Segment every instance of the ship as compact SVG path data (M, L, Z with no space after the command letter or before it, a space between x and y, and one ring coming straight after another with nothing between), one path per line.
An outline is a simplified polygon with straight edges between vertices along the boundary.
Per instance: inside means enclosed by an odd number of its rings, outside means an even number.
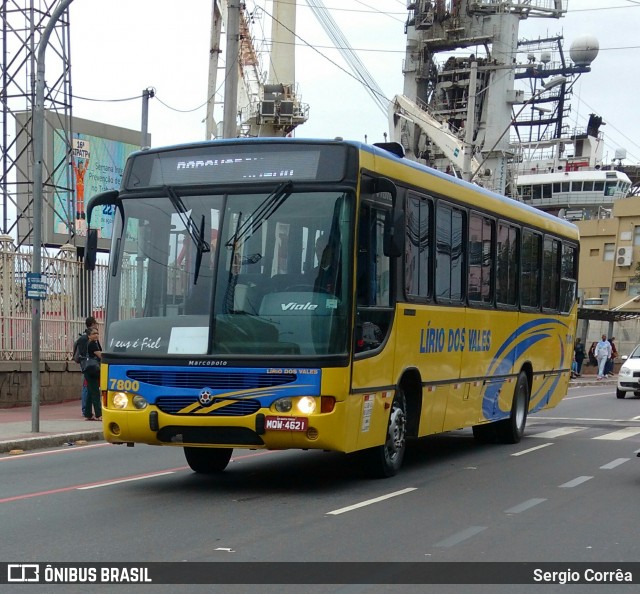
M409 0L406 25L407 45L403 68L404 84L403 93L392 100L389 113L391 139L402 145L408 157L554 214L574 221L610 216L614 201L628 196L633 185L621 166L624 155L622 148L611 163L605 163L603 156L604 140L602 127L605 123L599 114L591 113L582 129L568 124L573 87L581 75L588 75L599 50L597 38L587 34L573 41L568 52L564 48L564 36L557 35L536 39L519 39L519 25L525 19L561 19L567 11L567 0L414 0Z

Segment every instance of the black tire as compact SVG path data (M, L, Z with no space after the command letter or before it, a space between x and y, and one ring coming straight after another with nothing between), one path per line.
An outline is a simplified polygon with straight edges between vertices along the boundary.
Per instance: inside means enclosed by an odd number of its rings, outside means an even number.
M212 448L184 447L184 453L188 464L193 471L202 474L215 474L224 471L230 460L232 452L232 448Z
M616 388L616 397L619 399L624 399L626 394L626 392Z
M513 397L511 410L509 418L499 421L495 423L497 438L500 443L512 444L519 443L524 434L528 412L529 398L529 385L527 376L524 372L520 372L516 384Z
M387 478L396 475L401 467L406 449L407 435L406 401L402 390L398 388L394 397L390 411L385 441L383 445L365 450L362 454L365 468L370 476L377 478Z

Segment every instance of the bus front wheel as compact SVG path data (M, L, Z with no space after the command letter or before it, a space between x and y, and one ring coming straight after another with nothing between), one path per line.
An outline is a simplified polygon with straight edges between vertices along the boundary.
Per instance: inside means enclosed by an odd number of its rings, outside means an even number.
M378 478L386 478L396 475L400 468L405 454L407 437L406 432L407 425L406 410L406 402L404 394L399 387L392 402L384 444L364 451L363 454L366 468L371 476Z
M232 452L232 448L211 448L183 447L186 460L191 469L195 472L203 474L213 474L221 472L226 468L230 460Z

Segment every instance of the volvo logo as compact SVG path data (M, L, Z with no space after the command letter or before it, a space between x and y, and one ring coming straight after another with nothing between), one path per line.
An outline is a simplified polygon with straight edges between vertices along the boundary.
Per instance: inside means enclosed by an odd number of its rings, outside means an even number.
M199 403L204 406L208 406L212 404L214 400L214 397L209 388L204 388L200 393L198 399Z

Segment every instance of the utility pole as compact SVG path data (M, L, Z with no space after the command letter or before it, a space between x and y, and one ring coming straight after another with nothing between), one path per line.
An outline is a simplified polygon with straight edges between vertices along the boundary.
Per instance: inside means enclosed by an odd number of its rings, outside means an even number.
M32 273L41 276L42 220L43 196L43 163L44 141L44 120L45 52L54 26L73 0L61 0L51 16L42 34L37 51L37 67L35 101L33 112L33 211L33 250ZM32 415L32 432L39 433L39 409L41 384L40 371L40 348L41 304L39 299L32 299L33 307L32 314L32 380L31 393Z
M147 147L149 145L148 140L148 105L149 99L155 97L155 90L151 88L143 89L142 96L142 106L141 129L141 140L140 144L141 148Z
M477 72L478 64L475 60L470 63L470 71L468 97L467 112L465 127L465 141L463 157L463 164L462 179L466 181L471 181L471 165L474 148L475 115L477 84Z
M214 110L216 99L218 62L221 53L220 42L223 21L226 20L226 4L223 3L219 4L219 0L212 0L212 17L210 37L209 64L209 69L207 95L206 130L206 140L210 140L218 136L218 132L216 122L214 116ZM221 13L225 11L224 15Z
M236 138L238 134L237 129L237 110L239 71L238 67L239 49L240 5L239 0L228 0L227 17L227 29L225 83L223 121L223 138Z

